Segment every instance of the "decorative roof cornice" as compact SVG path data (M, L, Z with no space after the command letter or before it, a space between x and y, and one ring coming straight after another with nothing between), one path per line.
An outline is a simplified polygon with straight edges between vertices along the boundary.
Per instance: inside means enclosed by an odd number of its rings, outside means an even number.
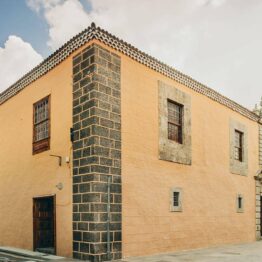
M96 39L108 46L128 56L138 62L172 79L190 88L199 93L204 95L221 104L226 106L231 109L254 121L258 121L259 118L256 114L212 89L204 85L188 76L169 66L163 63L151 56L139 50L133 46L114 36L108 32L98 27L93 23L89 27L71 39L37 66L30 71L10 87L0 94L0 105L18 93L28 85L48 72L64 60L77 49L93 39Z

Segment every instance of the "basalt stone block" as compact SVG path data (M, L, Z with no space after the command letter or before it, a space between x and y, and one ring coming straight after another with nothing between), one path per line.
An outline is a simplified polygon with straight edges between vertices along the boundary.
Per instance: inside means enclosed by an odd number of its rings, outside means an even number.
M73 58L73 102L73 125L74 131L73 156L73 257L80 259L87 259L93 262L108 260L107 239L106 231L109 225L110 235L110 248L111 258L121 258L121 210L121 178L121 154L121 87L120 82L121 70L121 62L120 57L110 51L95 44L87 47ZM112 213L108 214L108 199ZM112 184L108 187L108 181L109 177ZM108 198L108 189L112 190ZM108 225L108 215L111 220Z

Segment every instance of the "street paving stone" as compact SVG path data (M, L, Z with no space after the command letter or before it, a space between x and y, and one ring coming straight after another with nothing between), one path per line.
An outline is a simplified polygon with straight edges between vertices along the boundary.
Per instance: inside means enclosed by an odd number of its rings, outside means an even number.
M160 254L150 256L127 258L117 261L120 262L258 262L262 261L262 241L244 244L232 245L228 245L211 248L193 250L170 253ZM41 262L45 261L64 262L76 262L80 260L77 260L53 256L49 256L49 259L48 259L39 253L35 252L27 251L20 254L17 250L15 254L4 252L2 249L0 252L0 262ZM35 257L32 256L30 257L25 256L25 252L31 255L35 253Z
M36 261L40 262L45 261L45 260L37 258L38 257L34 258L30 257L31 258L21 255L13 254L9 254L4 252L0 252L0 262L14 262L18 261L25 262L36 262Z
M157 255L141 257L130 258L126 258L121 260L123 262L258 262L262 261L262 241L255 242L246 244L230 245L223 246L211 248L193 250L189 251L184 251L172 253L159 254Z

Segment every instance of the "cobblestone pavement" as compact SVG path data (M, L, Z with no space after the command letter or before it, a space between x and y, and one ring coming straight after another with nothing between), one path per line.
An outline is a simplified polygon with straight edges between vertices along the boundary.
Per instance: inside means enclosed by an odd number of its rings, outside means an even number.
M262 261L262 241L258 241L260 242L255 242L246 244L230 245L219 247L179 252L172 253L162 254L151 256L131 258L122 259L121 262L258 262Z

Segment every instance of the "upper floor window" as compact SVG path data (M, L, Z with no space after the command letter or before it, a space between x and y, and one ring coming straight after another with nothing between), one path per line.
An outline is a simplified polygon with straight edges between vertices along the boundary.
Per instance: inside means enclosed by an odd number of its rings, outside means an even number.
M230 156L230 160L229 164L230 172L234 174L243 175L247 176L248 174L248 128L242 123L230 118L229 125L229 131Z
M183 105L181 105L172 101L169 100L167 101L168 105L168 139L169 139L181 144L183 143L183 129L182 125L183 117Z
M159 133L159 149L158 151L159 155L159 159L167 161L171 161L177 163L191 165L192 161L191 124L191 96L176 88L175 86L169 85L161 81L158 81L158 99Z
M39 153L43 151L48 150L50 147L50 96L47 96L34 104L33 109L34 113L33 126L33 154Z
M235 130L235 159L241 162L243 161L243 132L241 132L237 130Z

